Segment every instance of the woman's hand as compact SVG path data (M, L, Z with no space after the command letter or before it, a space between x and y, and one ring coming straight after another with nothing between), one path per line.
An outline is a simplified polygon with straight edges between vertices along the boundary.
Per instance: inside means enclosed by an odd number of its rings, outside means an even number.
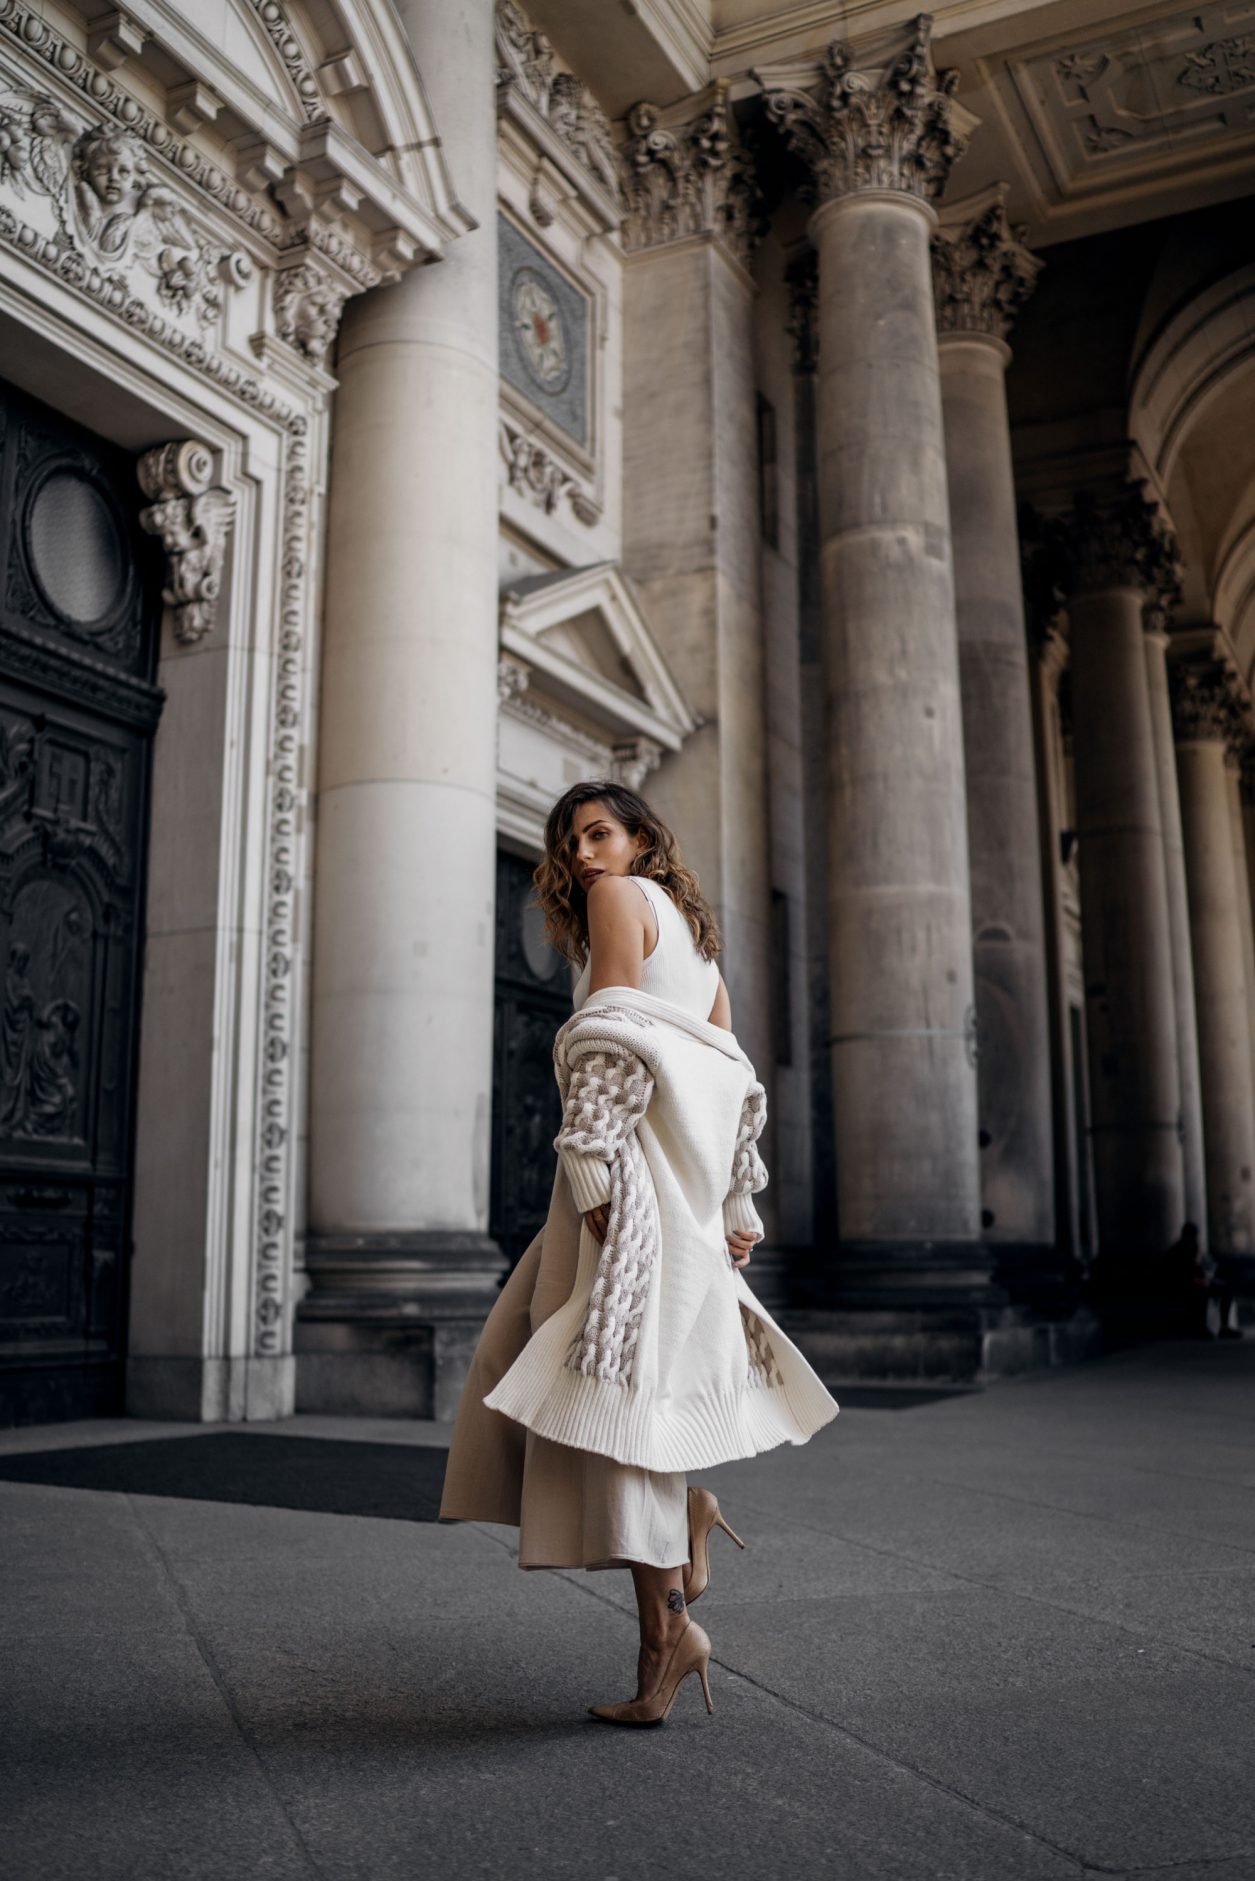
M750 1262L752 1246L762 1237L755 1231L746 1229L732 1231L726 1237L729 1257L733 1267L742 1268Z
M599 1243L603 1243L608 1229L609 1213L609 1204L605 1203L585 1213L583 1218L593 1236Z

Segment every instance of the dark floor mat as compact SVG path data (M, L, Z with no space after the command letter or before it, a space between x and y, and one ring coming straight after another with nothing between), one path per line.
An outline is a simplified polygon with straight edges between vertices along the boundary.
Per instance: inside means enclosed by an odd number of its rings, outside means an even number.
M424 1522L436 1521L447 1453L438 1447L247 1434L228 1432L0 1456L0 1479L56 1486Z
M847 1408L897 1410L968 1397L975 1394L972 1390L961 1387L920 1387L906 1386L846 1385L834 1383L828 1387L839 1405Z

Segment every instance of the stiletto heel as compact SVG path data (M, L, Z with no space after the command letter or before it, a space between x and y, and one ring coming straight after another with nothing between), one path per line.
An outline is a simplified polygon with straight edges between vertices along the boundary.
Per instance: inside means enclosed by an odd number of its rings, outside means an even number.
M588 1708L591 1715L605 1722L633 1726L653 1726L665 1721L674 1705L681 1685L690 1674L696 1673L700 1679L708 1715L714 1712L709 1690L708 1672L711 1644L703 1629L691 1620L680 1635L656 1691L650 1698Z
M744 1550L746 1545L743 1541L727 1523L720 1512L716 1503L715 1518L715 1523L736 1545L740 1549Z
M686 1604L690 1606L705 1591L709 1581L709 1537L712 1527L718 1526L742 1550L746 1545L725 1520L713 1492L694 1485L688 1489L688 1502L690 1553L689 1565L683 1575L683 1590Z

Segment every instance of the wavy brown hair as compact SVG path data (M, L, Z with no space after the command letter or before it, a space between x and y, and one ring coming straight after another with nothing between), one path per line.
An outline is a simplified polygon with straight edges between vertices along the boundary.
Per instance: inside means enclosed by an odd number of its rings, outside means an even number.
M639 794L624 785L602 779L590 779L571 786L554 804L546 820L544 856L534 871L535 903L544 915L546 939L568 960L582 967L589 953L586 892L574 872L574 818L580 805L601 801L633 837L642 831L648 839L629 872L658 882L668 893L690 926L698 951L709 961L722 951L722 942L714 916L702 894L696 876L683 864L673 832Z

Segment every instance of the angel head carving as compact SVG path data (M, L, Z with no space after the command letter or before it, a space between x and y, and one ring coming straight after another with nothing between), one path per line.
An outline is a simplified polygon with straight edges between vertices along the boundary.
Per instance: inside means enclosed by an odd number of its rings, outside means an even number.
M133 134L103 125L88 128L76 141L71 156L77 188L89 190L105 209L116 209L147 182L147 167L142 144Z

